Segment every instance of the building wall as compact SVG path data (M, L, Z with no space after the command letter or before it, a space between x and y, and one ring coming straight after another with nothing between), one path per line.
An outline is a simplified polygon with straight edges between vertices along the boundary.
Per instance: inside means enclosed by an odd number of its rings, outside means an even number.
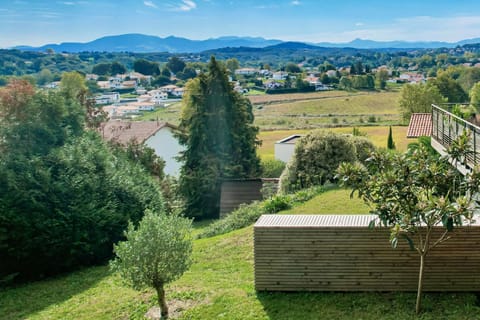
M277 159L282 161L286 163L288 163L292 157L294 153L295 148L295 144L290 143L275 143L274 148L275 159Z
M151 137L145 142L146 145L154 149L157 155L161 157L165 162L165 168L164 173L178 177L179 176L181 164L175 159L184 148L179 144L178 140L174 137L172 129L168 127L164 127Z

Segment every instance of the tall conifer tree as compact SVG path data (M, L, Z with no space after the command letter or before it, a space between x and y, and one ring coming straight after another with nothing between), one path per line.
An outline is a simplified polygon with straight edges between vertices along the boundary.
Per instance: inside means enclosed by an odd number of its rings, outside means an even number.
M208 73L200 75L187 84L179 127L182 133L178 135L180 143L186 147L180 158L183 163L180 175L180 184L179 188L186 201L186 216L202 218L218 216L220 189L222 179L259 177L260 171L260 161L256 153L256 147L260 143L257 139L258 128L253 125L254 118L251 104L248 99L235 92L228 80L228 74L224 66L220 64L212 56L208 68Z

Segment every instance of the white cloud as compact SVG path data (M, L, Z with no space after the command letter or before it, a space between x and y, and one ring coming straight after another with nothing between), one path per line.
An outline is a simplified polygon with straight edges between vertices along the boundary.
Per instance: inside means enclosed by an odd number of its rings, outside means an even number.
M360 27L360 26L364 26L364 23L362 22L359 22L355 23L355 26Z
M182 4L177 8L179 11L189 11L196 8L197 6L195 2L190 0L182 0Z
M153 8L158 8L156 4L152 1L145 1L143 2L145 6Z
M296 6L301 4L302 3L298 0L293 0L291 3L291 4Z

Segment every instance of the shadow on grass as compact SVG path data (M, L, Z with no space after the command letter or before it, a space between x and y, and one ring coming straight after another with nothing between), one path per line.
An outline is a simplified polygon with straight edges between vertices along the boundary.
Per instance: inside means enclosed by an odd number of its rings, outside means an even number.
M100 266L98 267L92 267L40 281L23 284L15 287L5 288L0 289L0 319L24 319L52 305L59 304L84 291L95 285L109 274L108 266Z
M476 294L471 293L428 293L424 295L422 315L415 317L415 303L416 293L355 293L351 292L347 293L328 292L316 293L278 293L258 292L257 296L269 318L278 320L295 319L383 319L387 320L414 319L436 319L479 319L480 308L477 304Z

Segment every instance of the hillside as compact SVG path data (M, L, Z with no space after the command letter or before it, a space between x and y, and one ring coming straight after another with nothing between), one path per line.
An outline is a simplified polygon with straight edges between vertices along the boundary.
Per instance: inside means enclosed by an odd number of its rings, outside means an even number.
M480 43L480 38L467 39L456 42L425 41L421 42L393 41L377 41L362 39L355 39L349 42L339 43L325 42L315 43L293 42L285 42L281 40L271 39L265 39L261 37L250 37L228 36L203 40L195 40L173 36L169 36L164 38L152 35L138 34L122 34L102 37L85 43L75 42L66 42L58 44L51 43L37 47L27 46L16 46L15 49L26 51L45 51L48 49L52 49L57 52L67 52L71 53L86 52L143 52L196 53L204 51L230 47L231 48L247 47L254 48L262 48L279 44L286 44L287 47L307 47L311 49L315 47L342 48L371 49L413 49L452 48L463 45L468 44Z

